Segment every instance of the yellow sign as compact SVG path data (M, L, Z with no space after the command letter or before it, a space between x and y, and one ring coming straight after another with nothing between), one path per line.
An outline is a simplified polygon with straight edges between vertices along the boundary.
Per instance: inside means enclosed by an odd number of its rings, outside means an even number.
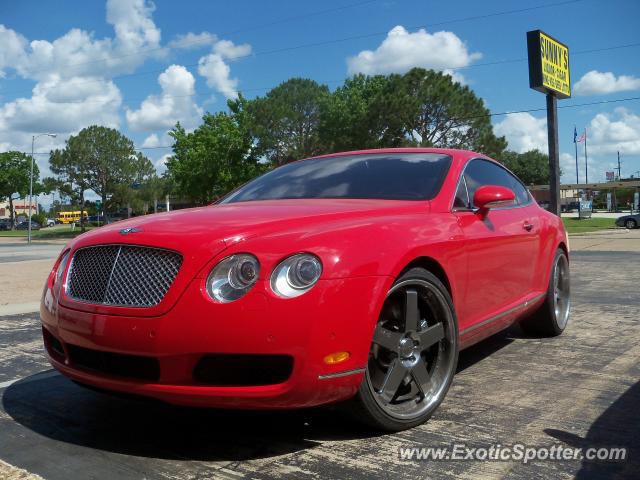
M547 93L552 93L561 98L565 98L570 97L570 82L569 51L568 47L540 30L527 32L527 39L529 55L529 64L530 84L531 88Z

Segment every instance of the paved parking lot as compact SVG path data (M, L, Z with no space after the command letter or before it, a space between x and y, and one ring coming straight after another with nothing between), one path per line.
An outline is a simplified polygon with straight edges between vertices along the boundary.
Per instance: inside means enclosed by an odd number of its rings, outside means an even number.
M207 478L454 478L636 478L640 467L640 329L638 315L640 303L640 247L630 252L640 241L636 236L619 237L613 244L600 238L572 238L573 315L566 333L552 340L527 337L516 326L462 353L458 373L443 405L426 425L390 436L367 431L333 408L294 412L225 412L187 409L136 400L111 397L81 388L49 369L43 355L36 313L0 317L0 459L13 467L0 463L0 478L29 478L17 467L47 479L94 478L202 479ZM537 447L563 446L582 447L616 446L629 448L626 462L536 461L526 464L515 461L401 461L398 448L447 446L461 442L470 447L509 446L517 443ZM616 249L610 245L629 245Z

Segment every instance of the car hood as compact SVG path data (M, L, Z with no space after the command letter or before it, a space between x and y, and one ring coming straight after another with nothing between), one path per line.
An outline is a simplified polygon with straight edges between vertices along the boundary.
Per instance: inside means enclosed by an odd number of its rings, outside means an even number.
M172 287L159 305L135 314L148 316L160 314L172 306L186 286L193 279L217 256L232 244L256 237L265 237L271 234L296 236L301 237L338 230L414 212L424 212L429 210L429 202L376 200L334 199L315 199L311 200L283 200L261 201L216 205L138 217L97 228L76 238L70 245L72 251L96 245L117 244L128 244L173 250L183 254L183 263ZM73 308L99 313L132 313L131 309L109 306L81 304L69 298L63 298L61 303Z
M210 251L212 246L221 241L226 245L257 235L263 235L273 231L279 231L306 229L310 227L321 227L327 223L348 219L386 215L392 215L409 210L418 210L425 211L427 202L347 199L307 199L303 200L280 200L245 202L207 206L138 217L108 225L92 231L78 238L78 246L102 243L131 243L162 247L193 253L202 249Z

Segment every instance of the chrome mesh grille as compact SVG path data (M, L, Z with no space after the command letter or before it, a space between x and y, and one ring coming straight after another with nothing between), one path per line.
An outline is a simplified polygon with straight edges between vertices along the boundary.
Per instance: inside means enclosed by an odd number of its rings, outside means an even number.
M105 245L80 249L74 254L68 275L66 292L69 297L86 302L116 306L149 307L157 305L164 297L174 280L180 268L183 259L181 255L175 252L154 248L129 245Z

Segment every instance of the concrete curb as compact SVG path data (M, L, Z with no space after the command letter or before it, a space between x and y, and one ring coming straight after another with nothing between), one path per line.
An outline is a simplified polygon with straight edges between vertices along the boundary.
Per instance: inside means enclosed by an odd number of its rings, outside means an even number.
M13 466L1 460L0 461L0 478L7 480L44 480L39 475L33 474L27 471Z

